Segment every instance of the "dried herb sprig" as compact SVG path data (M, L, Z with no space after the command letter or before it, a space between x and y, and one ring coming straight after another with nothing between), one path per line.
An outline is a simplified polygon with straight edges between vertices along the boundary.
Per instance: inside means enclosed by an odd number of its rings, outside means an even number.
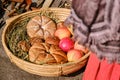
M25 41L29 43L29 37L27 33L26 26L31 18L30 16L30 18L26 18L23 20L16 23L12 25L14 27L10 30L11 31L6 34L6 35L8 47L14 55L24 60L25 60L29 61L28 56L28 52L24 51L18 47L18 44L19 42L24 40ZM59 20L56 15L55 15L53 11L47 10L41 10L39 14L37 15L41 16L45 16L51 18L56 24Z
M11 51L14 55L20 57L18 58L27 59L26 56L28 56L28 53L24 51L21 50L17 45L19 41L24 40L28 42L29 42L29 38L27 34L26 27L27 24L30 19L31 18L27 18L22 21L13 25L13 29L11 29L11 31L7 34L6 38L7 36L7 40L8 46Z
M52 11L48 9L43 9L41 10L39 15L41 16L45 16L50 18L51 19L56 23L60 22L59 21L58 17L56 16L55 12Z

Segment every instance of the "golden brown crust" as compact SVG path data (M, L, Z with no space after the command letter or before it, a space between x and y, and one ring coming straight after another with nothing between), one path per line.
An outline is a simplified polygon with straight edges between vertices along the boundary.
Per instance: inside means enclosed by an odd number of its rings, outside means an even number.
M66 61L66 59L58 54L52 54L54 57L57 63L65 63Z
M32 37L34 38L30 38L30 42L32 46L34 43L42 43L43 42L41 38L39 37Z
M59 45L59 41L61 41L56 37L47 37L45 41L45 43L56 45Z
M54 63L56 63L56 61L54 57L50 54L47 54L45 60L47 64Z
M50 49L50 53L51 53L53 57L54 55L55 60L56 58L57 63L63 63L67 62L67 57L65 52L61 50L58 46L54 45L51 45Z
M47 63L45 64L59 63L63 63L67 62L67 57L66 53L61 50L58 45L59 45L59 41L61 41L56 37L54 35L54 31L55 33L57 26L56 28L56 24L49 18L44 16L36 16L30 20L27 26L27 32L31 39L30 40L31 45L32 45L30 49L29 50L29 60L34 63L39 64L43 64Z
M32 62L36 63L37 60L39 55L42 54L46 53L42 50L38 48L35 48L35 50L32 46L29 51L29 60Z
M54 33L56 29L56 24L49 18L45 16L36 16L32 18L28 23L26 27L27 29L27 33L31 39L33 37L38 37L45 38L49 36L54 36Z
M28 52L30 48L29 42L28 44L27 42L23 40L23 41L18 42L18 48L22 49L24 51Z
M67 62L67 57L66 53L61 50L58 46L54 45L52 45L44 43L34 43L30 49L29 52L29 60L32 62L39 64L46 63L50 64L51 63L63 63Z

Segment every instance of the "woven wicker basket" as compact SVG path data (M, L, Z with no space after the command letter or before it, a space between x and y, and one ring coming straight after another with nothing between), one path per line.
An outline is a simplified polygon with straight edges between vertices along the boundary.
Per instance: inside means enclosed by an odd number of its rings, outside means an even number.
M12 18L9 20L8 20L6 25L3 31L2 36L2 42L4 49L8 56L11 61L12 62L18 66L20 68L30 73L42 76L57 76L66 75L77 71L82 68L82 67L86 65L87 60L90 54L89 53L83 56L79 61L75 62L69 62L64 64L54 65L42 64L44 65L39 65L28 62L19 58L14 55L13 54L8 48L6 42L6 33L10 31L12 27L13 24L17 22L19 22L29 16L34 16L40 12L40 10L34 10L36 11L31 11L20 15L16 17ZM69 14L70 14L70 10L61 8L51 8L48 10L52 10L58 17L58 19L59 17L61 21L64 21Z

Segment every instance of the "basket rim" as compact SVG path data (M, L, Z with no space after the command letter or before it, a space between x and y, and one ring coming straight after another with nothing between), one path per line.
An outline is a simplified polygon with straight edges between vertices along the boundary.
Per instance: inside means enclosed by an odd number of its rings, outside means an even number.
M2 37L2 42L3 46L5 49L6 50L11 54L9 55L13 55L13 56L18 58L17 56L16 56L9 50L5 41L5 35L6 31L9 26L9 24L11 24L11 22L15 21L17 19L22 16L26 15L33 12L39 12L41 10L37 10L33 11L30 11L22 14L14 17L11 21L6 21L10 23L8 24L7 23L4 29L3 28ZM82 61L90 55L90 53L85 54L83 57L79 58L81 59L75 62L70 62L74 64L75 63L77 63L81 61ZM71 10L64 8L50 8L50 10L55 10L60 9L58 10L63 10L63 9L68 11L69 12ZM30 63L32 63L27 61L26 61L19 58L20 60ZM63 65L67 63L65 63L61 65ZM32 64L34 64L33 62ZM58 64L60 65L62 64ZM35 65L36 65L36 64L35 63Z
M49 64L51 65L47 64L43 64L41 65L30 62L23 60L16 56L11 52L7 46L6 42L5 41L5 37L6 35L5 34L7 29L11 23L12 22L19 18L19 17L32 13L39 12L41 10L42 10L43 9L37 10L27 12L14 17L9 20L9 19L5 22L10 24L6 24L6 25L3 30L2 35L2 44L7 55L7 57L8 55L11 61L12 62L13 62L15 61L11 58L13 57L18 60L22 62L23 61L25 63L32 65L36 65L37 67L37 65L45 67L45 66L49 67L53 67L54 65L53 65ZM79 59L78 61L74 62L70 62L62 64L58 64L54 66L57 66L59 67L66 66L66 64L71 65L76 64L84 60L89 57L90 53L88 53L86 54ZM64 10L68 12L70 12L70 9L62 8L47 8L50 10L60 10L64 11Z
M53 10L57 11L55 10L59 11L59 10L63 12L66 11L66 13L70 13L70 9L64 8L42 8L40 9L39 9L31 11L26 12L16 16L14 16L6 20L6 23L11 23L11 22L16 20L18 18L25 15L32 13L38 12L42 10Z

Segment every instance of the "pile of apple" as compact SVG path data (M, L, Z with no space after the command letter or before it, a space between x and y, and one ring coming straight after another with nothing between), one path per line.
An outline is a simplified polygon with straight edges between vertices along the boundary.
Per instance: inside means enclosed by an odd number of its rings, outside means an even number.
M68 61L78 61L87 51L85 47L79 44L78 43L78 42L73 40L71 36L73 36L70 30L69 30L67 26L66 26L62 23L58 23L58 27L54 34L54 35L60 39L59 46L62 50L66 52L67 54Z

